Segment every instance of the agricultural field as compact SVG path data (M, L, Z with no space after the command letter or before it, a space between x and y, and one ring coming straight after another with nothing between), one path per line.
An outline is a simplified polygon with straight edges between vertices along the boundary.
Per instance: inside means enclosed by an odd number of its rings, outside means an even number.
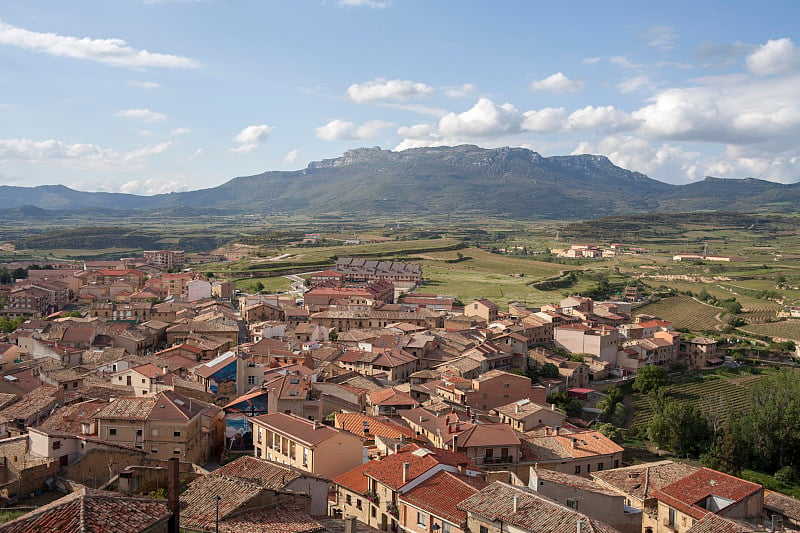
M657 302L645 305L636 309L634 315L645 314L656 316L673 323L676 328L685 329L695 331L716 330L721 323L718 317L722 309L698 301L688 296L679 295L665 298Z
M541 305L561 298L561 291L539 291L533 287L532 283L557 274L562 271L575 269L575 267L493 254L476 248L469 248L454 252L435 252L419 254L412 258L422 264L424 276L427 281L420 291L431 292L458 297L465 302L478 298L487 298L502 306L511 301L521 301L528 305ZM580 293L581 281L574 286L564 291ZM462 260L458 260L458 253L462 254ZM584 283L584 289L592 283Z
M715 374L705 376L701 381L670 385L665 388L667 398L683 403L689 402L698 405L703 412L713 411L723 415L730 410L734 413L740 413L749 408L749 389L763 376L759 375L731 378ZM635 410L631 429L645 428L652 418L654 413L653 399L645 394L636 394L633 402Z
M788 339L800 342L800 320L790 320L759 324L752 324L738 328L744 331L755 334Z

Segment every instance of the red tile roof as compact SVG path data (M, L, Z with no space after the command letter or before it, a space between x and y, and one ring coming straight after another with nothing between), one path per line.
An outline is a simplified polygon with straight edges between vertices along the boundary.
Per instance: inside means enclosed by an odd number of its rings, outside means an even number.
M653 496L662 502L696 519L700 519L711 512L701 506L705 498L712 495L738 502L762 490L762 486L721 472L706 468L701 468L695 472L658 490L653 492Z
M0 532L7 533L55 532L72 533L111 531L118 533L140 533L165 523L172 514L167 508L167 501L147 498L125 496L119 493L83 488L51 503L0 526Z
M396 439L403 437L410 438L414 438L414 431L409 428L400 425L386 418L382 419L365 415L360 413L335 413L335 426L363 438L370 438L378 436ZM368 432L364 430L368 427Z
M458 475L447 471L440 471L403 495L400 500L446 520L464 529L466 524L466 512L458 509L457 504L488 485L482 478L477 476L471 477Z

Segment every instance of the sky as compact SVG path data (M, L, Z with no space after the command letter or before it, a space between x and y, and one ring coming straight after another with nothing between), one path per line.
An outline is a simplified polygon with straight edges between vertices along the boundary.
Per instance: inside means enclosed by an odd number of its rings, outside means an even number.
M78 190L153 194L215 187L233 178L274 170L299 170L310 162L339 156L349 149L365 146L395 150L458 144L526 147L545 156L588 153L605 155L618 165L670 183L688 183L708 176L797 182L800 172L800 1L761 1L581 2L442 0L34 0L0 5L0 185L62 184Z

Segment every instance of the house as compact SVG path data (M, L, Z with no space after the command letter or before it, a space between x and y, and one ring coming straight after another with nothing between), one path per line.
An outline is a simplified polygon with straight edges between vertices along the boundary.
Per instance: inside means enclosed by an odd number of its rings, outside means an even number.
M604 361L615 363L619 346L622 336L615 327L603 326L594 328L581 323L576 323L559 326L554 328L554 341L556 346L572 353L579 353L592 355Z
M658 525L653 533L670 532L684 533L688 531L698 522L711 513L730 519L757 519L762 515L764 503L764 491L761 485L707 468L701 468L693 473L656 490L652 494L658 503Z
M123 370L110 376L111 383L115 385L128 387L132 389L136 396L146 396L154 394L165 389L161 383L161 378L166 372L166 368L160 368L150 363L145 364Z
M390 388L374 391L367 396L369 405L373 415L378 416L397 416L398 411L412 409L420 404L409 395L390 386Z
M290 414L278 413L272 413L253 417L248 420L253 428L253 438L255 450L255 456L297 468L306 472L328 478L332 478L362 463L363 451L362 439L356 435Z
M444 533L466 533L467 513L457 507L458 503L473 495L487 485L480 476L466 476L448 471L443 469L398 497L400 526L406 531L416 533L426 533L430 531L438 531Z
M498 318L499 307L495 303L485 299L478 299L465 306L464 311L464 315L467 317L479 317L487 324L494 321Z
M499 416L502 423L507 424L516 431L521 432L526 432L542 426L558 427L562 427L567 417L565 413L559 409L556 409L554 404L551 406L535 403L526 398L499 407L494 409L494 413Z
M476 476L480 473L470 465L468 459L464 454L435 448L431 449L411 444L394 453L380 459L366 462L334 478L333 482L336 486L336 495L330 503L330 514L354 515L358 521L385 531L397 531L401 521L398 502L400 496L442 471ZM405 520L409 521L413 519L407 516Z
M529 474L525 469L526 465L531 466L538 464L539 468L546 468L569 474L588 476L593 472L619 467L622 462L623 448L598 431L546 427L544 433L537 431L523 434L522 459L516 473L525 482Z
M543 404L546 400L545 388L540 387L532 387L530 378L497 370L492 370L475 379L468 380L445 377L437 387L437 394L447 401L467 406L473 409L487 411L512 402L526 399Z
M540 494L573 509L612 526L623 533L642 533L642 510L625 505L625 497L610 489L588 478L541 468L532 468L529 477L528 487Z
M193 378L204 386L205 390L216 394L219 390L220 385L226 382L236 383L237 373L238 358L236 353L229 351L204 364L199 365L192 369L191 374Z
M690 340L680 341L680 354L686 357L688 363L690 367L700 368L717 365L723 362L717 347L717 341L706 337L696 337Z
M100 439L121 444L150 453L160 459L175 457L197 464L203 464L210 458L213 450L220 450L224 437L224 413L221 409L213 405L186 397L172 391L163 391L154 397L142 398L119 398L102 408L94 415L97 422L97 434Z
M327 512L327 503L330 483L327 479L313 475L307 472L252 456L242 456L215 470L214 474L223 475L247 480L269 489L307 494L312 499L309 511L312 516L325 516Z
M348 351L338 358L337 364L346 370L351 370L363 375L381 377L387 382L394 383L405 381L413 373L418 369L418 357L404 350L395 348L389 348L376 351L368 351L354 350Z
M625 505L643 511L642 518L642 531L648 531L655 533L658 529L658 502L654 496L655 491L687 476L697 471L698 467L666 460L601 471L594 470L591 474L591 478L596 482L625 497Z
M488 424L467 423L462 431L458 431L458 426L456 422L452 436L442 435L448 449L465 453L469 458L471 463L488 470L506 470L511 469L513 465L518 464L521 456L520 451L521 442L516 433L506 424Z
M618 530L590 516L549 499L526 487L515 486L499 481L495 482L459 503L457 508L467 513L467 527L470 532L497 533L512 531L519 533L538 533L543 532L566 533L578 532L585 533L616 533Z

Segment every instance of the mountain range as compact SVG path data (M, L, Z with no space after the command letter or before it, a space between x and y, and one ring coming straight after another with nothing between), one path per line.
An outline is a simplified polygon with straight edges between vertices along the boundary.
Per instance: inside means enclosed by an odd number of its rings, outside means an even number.
M544 156L524 148L485 149L470 145L450 147L419 148L396 152L373 147L349 150L341 157L310 163L306 169L297 171L274 171L233 179L215 188L148 196L114 193L77 191L62 185L28 187L0 186L0 212L12 209L35 217L65 211L101 209L105 214L159 211L195 216L202 212L259 214L288 213L315 215L341 213L371 215L425 215L458 213L464 215L553 219L586 218L629 213L721 210L728 211L800 211L800 183L784 184L755 179L729 179L711 178L684 185L668 184L616 166L602 155Z

